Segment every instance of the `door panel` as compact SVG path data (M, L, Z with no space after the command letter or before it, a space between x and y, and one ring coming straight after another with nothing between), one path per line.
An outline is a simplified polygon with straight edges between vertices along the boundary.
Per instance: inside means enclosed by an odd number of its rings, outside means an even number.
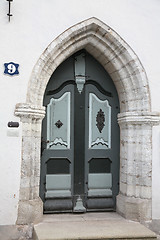
M112 189L111 191L112 185L112 174L110 173L89 173L88 178L88 196L91 197L112 197Z
M111 136L111 132L113 131L111 122L113 117L112 108L114 105L114 103L112 95L109 96L105 94L105 91L100 91L95 84L87 84L86 89L86 116L88 115L89 120L88 122L86 117L86 140L88 147L86 145L85 151L85 155L86 167L85 165L86 173L86 193L86 206L89 212L90 211L105 210L109 209L113 209L115 204L114 202L112 190L113 186L113 181L112 181L114 173L112 169L113 161L112 145L112 141L113 133Z
M47 86L44 98L44 104L46 107L46 115L43 121L42 130L42 143L41 174L40 195L44 203L44 212L67 212L104 211L114 209L116 204L116 195L118 194L119 166L119 130L117 122L117 114L119 110L119 104L116 90L109 76L100 64L86 52L82 51L71 57L59 66L51 78Z
M94 93L89 93L89 148L92 149L107 149L111 147L111 108L109 105L109 104L108 100L102 100L97 97Z
M51 98L50 102L47 106L47 148L50 149L58 149L56 150L65 149L69 149L70 147L70 119L71 111L70 113L71 96L70 98L71 93L70 92L66 92L59 98Z
M52 174L48 175L47 173L46 178L46 190L45 197L46 199L51 198L58 197L63 198L67 197L71 197L71 175L69 174Z
M46 115L43 121L42 131L43 143L46 143L42 153L41 162L41 190L40 188L41 197L44 202L44 212L59 212L72 211L73 205L72 197L73 195L73 177L72 179L73 171L73 151L74 153L73 144L74 140L72 136L73 136L73 119L72 115L73 109L73 105L72 103L74 99L74 86L71 83L58 92L54 91L45 97L44 102L46 109Z

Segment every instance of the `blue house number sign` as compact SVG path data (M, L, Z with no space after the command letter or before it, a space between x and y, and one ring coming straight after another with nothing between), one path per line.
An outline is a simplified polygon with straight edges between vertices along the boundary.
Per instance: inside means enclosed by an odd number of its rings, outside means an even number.
M4 69L4 74L7 74L11 76L19 74L18 68L19 66L20 65L12 62L8 62L10 63L4 63L5 71Z

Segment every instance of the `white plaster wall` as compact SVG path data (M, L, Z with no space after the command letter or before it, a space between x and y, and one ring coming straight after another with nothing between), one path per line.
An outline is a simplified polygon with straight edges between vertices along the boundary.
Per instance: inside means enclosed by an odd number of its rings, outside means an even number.
M0 118L0 143L1 141L0 148L0 205L1 203L0 210L0 224L11 224L15 223L16 219L17 211L17 206L19 195L20 168L21 144L21 138L20 140L21 132L21 127L18 129L9 129L7 125L9 121L19 121L19 119L14 116L14 106L16 101L19 101L18 96L21 91L20 83L20 79L16 78L14 80L10 77L4 77L2 73L0 75L0 113L1 111ZM2 65L0 70L3 71Z
M115 30L132 48L136 53L140 59L148 75L151 94L152 111L160 111L160 103L159 99L160 85L159 77L160 75L159 58L160 46L160 19L159 15L160 9L160 0L103 0L40 0L36 1L30 0L14 0L11 4L11 12L13 15L9 24L7 15L8 11L8 2L4 0L0 2L0 104L0 109L1 113L0 122L0 167L1 171L0 178L0 190L1 194L0 203L0 224L12 224L16 223L17 213L18 194L19 190L21 145L21 129L17 130L19 133L19 137L10 137L8 132L7 125L8 121L15 121L19 120L14 115L15 104L19 102L25 102L28 83L33 67L41 54L51 41L68 28L77 23L93 16L98 18ZM160 195L157 190L157 187L160 182L160 175L158 171L159 163L160 159L158 146L159 140L159 136L155 129L153 141L153 218L160 218L160 206L157 201L160 201ZM7 76L3 74L4 69L3 63L12 61L20 64L20 75L13 77Z
M153 146L152 144L153 151L153 155L152 160L153 158L152 165L152 171L153 175L152 184L152 194L153 198L152 207L152 215L154 219L160 219L160 182L159 178L160 174L160 126L154 126L152 131L153 133L152 139L153 141Z

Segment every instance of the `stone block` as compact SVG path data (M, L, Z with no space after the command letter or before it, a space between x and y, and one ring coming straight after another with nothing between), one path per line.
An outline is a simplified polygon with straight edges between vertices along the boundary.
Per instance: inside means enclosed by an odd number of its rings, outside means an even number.
M117 212L123 216L124 217L131 220L138 221L146 221L151 220L151 200L149 199L144 199L132 197L128 197L121 194L120 193L117 197Z
M19 199L20 201L24 201L29 200L30 196L30 187L29 186L27 187L21 187L20 190Z
M43 214L43 204L41 199L39 198L35 199L26 201L19 201L18 215L17 222L18 225L22 225L34 223L34 224L40 222L42 218Z
M157 234L160 235L160 220L158 219L153 219L152 221L148 221L143 224L146 226Z
M23 240L32 239L33 226L29 224L30 225L4 225L0 226L0 239L3 240Z

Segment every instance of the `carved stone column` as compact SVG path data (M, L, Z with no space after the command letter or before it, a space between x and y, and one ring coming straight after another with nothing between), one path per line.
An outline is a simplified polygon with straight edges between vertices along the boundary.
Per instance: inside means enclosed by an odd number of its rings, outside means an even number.
M38 222L41 218L43 213L43 205L41 200L39 197L39 193L40 171L40 153L41 145L40 147L41 141L41 124L42 120L45 115L45 110L41 107L30 106L29 104L17 104L16 106L15 115L20 117L22 124L22 147L21 172L20 191L19 200L18 213L17 224L26 224Z
M120 192L117 198L117 210L120 214L129 219L141 221L151 219L152 199L152 125L159 124L160 120L158 113L138 112L127 112L125 113L119 113L118 120L120 127L121 134L120 143Z

